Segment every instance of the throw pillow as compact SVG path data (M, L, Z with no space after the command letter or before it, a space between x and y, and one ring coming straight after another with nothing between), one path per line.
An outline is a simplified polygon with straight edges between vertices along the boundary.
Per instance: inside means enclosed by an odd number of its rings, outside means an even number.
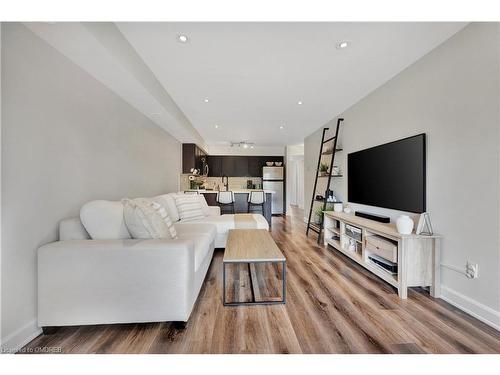
M175 200L181 221L190 221L200 219L205 217L202 207L200 199L198 195L190 194L180 194L175 196Z
M177 235L175 230L165 208L160 204L144 198L139 198L135 199L126 199L122 200L124 207L124 217L127 227L133 238L140 239L146 239L151 238L155 239L168 238L176 238Z

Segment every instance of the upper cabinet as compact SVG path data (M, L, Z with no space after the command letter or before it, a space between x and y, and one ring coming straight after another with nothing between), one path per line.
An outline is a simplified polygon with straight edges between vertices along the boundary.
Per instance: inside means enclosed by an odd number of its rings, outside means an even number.
M191 169L194 168L198 169L203 175L203 168L207 161L207 154L200 148L196 144L188 143L184 143L182 146L182 173L187 174L191 173Z
M283 162L283 156L234 156L230 155L216 156L208 155L209 175L211 177L220 177L223 175L230 177L262 177L262 167L266 166L266 161L276 161Z
M220 177L223 175L222 170L222 160L223 156L208 156L209 176L212 177Z
M189 174L192 168L199 169L202 174L204 173L203 166L207 163L209 170L208 176L213 177L220 177L223 175L230 177L262 177L262 169L266 164L267 161L276 161L283 162L283 156L247 156L225 155L208 155L200 148L194 144L186 143L182 145L182 173Z

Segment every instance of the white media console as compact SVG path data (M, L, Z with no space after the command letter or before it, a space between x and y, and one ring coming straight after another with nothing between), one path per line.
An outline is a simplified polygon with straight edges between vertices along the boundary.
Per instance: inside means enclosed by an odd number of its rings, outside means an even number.
M407 299L407 288L416 286L425 287L430 287L430 295L436 298L440 298L440 245L441 235L418 235L414 234L404 235L398 233L394 224L388 224L358 217L352 214L329 211L324 211L324 243L333 247L396 288L401 299ZM393 272L377 264L373 259L388 260L390 264L397 266L397 272ZM354 231L350 229L354 227Z

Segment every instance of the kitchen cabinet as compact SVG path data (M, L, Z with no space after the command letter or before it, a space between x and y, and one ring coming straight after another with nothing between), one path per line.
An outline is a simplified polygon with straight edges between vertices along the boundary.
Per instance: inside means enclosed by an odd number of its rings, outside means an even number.
M249 156L248 159L248 175L252 177L257 177L262 175L262 170L263 164L260 156Z
M234 177L238 176L237 174L237 170L236 161L234 156L223 156L222 159L222 174L227 176Z
M208 156L207 160L210 169L209 176L214 177L221 177L222 175L226 175L230 177L262 177L262 169L266 164L267 161L279 162L283 162L283 156L241 156L223 155L221 156Z
M209 156L207 157L209 169L209 174L207 174L211 177L220 177L223 175L222 168L222 156Z
M187 174L191 173L191 169L194 168L199 169L202 174L204 165L207 161L207 154L199 147L195 144L191 143L183 143L182 146L182 173Z
M230 177L249 177L248 168L248 156L223 156L222 163L222 173Z

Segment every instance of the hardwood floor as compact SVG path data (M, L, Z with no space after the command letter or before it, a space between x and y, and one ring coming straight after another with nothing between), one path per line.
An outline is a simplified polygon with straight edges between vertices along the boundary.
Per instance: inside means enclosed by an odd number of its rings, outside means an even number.
M500 333L439 299L434 299L423 289L411 289L407 300L400 300L393 288L337 252L317 245L313 234L307 239L301 211L294 217L273 217L272 235L287 259L287 305L224 307L221 302L222 280L222 252L217 250L187 327L181 330L172 323L132 324L72 327L62 327L51 335L41 335L28 344L25 349L44 347L60 347L63 353L500 353ZM238 285L248 289L248 268L243 266Z

